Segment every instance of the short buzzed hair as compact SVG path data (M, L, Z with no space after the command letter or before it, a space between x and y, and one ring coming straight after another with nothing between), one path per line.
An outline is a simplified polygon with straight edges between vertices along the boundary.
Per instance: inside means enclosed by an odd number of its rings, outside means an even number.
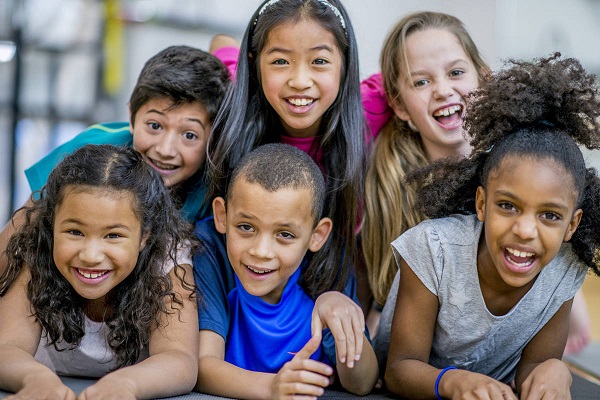
M252 151L242 158L233 171L226 194L226 201L230 199L232 187L239 178L243 178L249 183L257 183L269 192L274 192L283 188L302 189L309 189L312 193L312 214L315 218L315 225L321 217L324 203L325 191L325 183L323 175L320 169L308 154L290 145L279 143L273 143L260 146Z

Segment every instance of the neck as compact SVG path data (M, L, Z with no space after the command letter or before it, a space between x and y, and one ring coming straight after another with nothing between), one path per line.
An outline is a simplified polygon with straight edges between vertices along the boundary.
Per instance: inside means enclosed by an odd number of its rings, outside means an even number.
M425 149L430 161L434 161L448 157L455 156L466 156L470 153L471 149L467 141L459 145L453 147L441 146L429 146L425 145Z

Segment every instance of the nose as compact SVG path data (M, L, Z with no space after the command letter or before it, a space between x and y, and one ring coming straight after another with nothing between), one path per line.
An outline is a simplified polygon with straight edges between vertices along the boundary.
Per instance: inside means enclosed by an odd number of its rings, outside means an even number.
M100 264L104 259L105 256L102 245L99 241L94 239L90 239L85 241L84 245L80 251L79 256L80 260L88 266L92 266Z
M258 234L255 238L249 251L252 256L263 259L270 259L274 257L272 249L271 238L267 235L262 235Z
M536 221L536 217L528 214L524 214L519 216L513 226L512 230L514 234L523 240L528 240L532 239L536 237L538 233Z
M294 65L291 71L291 75L289 78L288 85L293 88L299 90L303 90L309 88L313 85L313 82L309 66L307 66L303 63L298 63Z
M452 96L454 94L454 90L451 83L445 78L436 81L434 88L434 94L436 98L441 99L445 99Z
M177 134L170 132L163 132L160 136L155 146L155 151L161 156L165 158L174 158L176 155L176 146Z

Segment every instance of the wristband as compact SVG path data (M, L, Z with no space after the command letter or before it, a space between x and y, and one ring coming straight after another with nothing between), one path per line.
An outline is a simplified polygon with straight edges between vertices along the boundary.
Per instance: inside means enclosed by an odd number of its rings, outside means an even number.
M443 369L442 369L437 378L435 384L435 394L437 399L439 400L443 400L439 393L439 384L442 377L446 372L450 370L457 369L457 367L453 366L449 366Z

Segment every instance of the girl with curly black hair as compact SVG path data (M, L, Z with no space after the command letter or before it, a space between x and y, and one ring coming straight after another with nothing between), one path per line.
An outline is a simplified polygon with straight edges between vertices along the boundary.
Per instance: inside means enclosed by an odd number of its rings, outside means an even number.
M594 169L586 167L579 145L594 149L600 146L600 99L596 77L586 72L576 60L556 56L531 62L513 62L513 66L497 73L470 96L469 110L465 122L474 149L470 157L437 162L413 173L409 179L416 183L420 210L430 219L409 230L392 243L400 269L384 308L381 324L391 329L385 381L389 390L406 398L465 398L472 394L485 394L491 399L517 399L509 383L514 382L521 399L539 399L551 393L568 399L572 378L567 366L560 360L566 343L572 300L589 270L600 276L600 260L597 255L600 242L600 181Z
M194 243L189 225L183 222L175 205L159 174L146 164L140 154L131 148L108 145L88 145L68 156L52 171L39 199L24 209L25 223L11 238L7 250L8 265L0 279L0 387L26 398L75 398L75 394L56 375L72 375L102 378L83 392L84 397L110 397L151 398L171 396L191 391L196 381L198 360L198 332L197 311L191 266L191 248Z

